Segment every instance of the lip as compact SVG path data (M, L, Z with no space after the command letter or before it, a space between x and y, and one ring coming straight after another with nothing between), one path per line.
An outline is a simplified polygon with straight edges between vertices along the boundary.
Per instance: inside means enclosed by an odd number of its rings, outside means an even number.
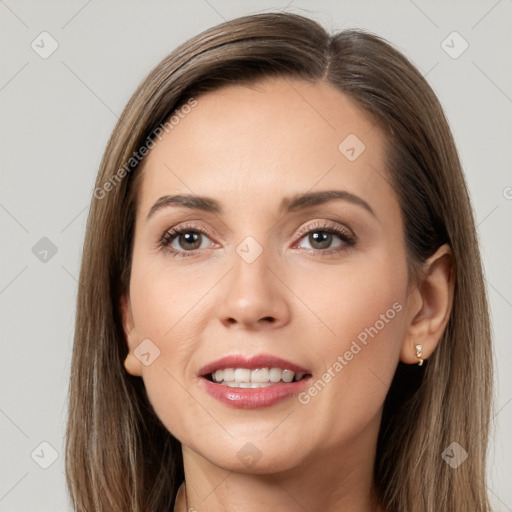
M311 376L310 371L292 362L270 355L264 354L253 356L246 356L238 354L224 357L208 364L199 370L200 385L214 398L223 403L236 408L251 409L267 407L291 398L301 392L310 384ZM288 383L278 383L262 388L234 388L210 381L206 377L218 369L237 368L255 369L260 368L277 368L309 374L299 381Z
M204 378L200 378L200 385L214 398L235 408L248 409L252 409L268 407L288 399L302 392L310 383L312 377L308 376L296 382L275 384L264 388L233 388L217 383L212 382Z

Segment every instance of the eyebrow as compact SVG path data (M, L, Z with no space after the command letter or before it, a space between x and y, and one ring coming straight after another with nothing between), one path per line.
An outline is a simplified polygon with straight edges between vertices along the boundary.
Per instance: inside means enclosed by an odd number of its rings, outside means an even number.
M279 209L280 214L290 213L327 203L333 200L341 200L346 201L363 208L376 217L375 212L368 203L361 198L351 193L341 190L325 190L327 191L311 192L299 194L283 199ZM223 215L223 209L221 203L215 199L188 194L180 194L178 195L166 195L159 198L151 208L147 216L147 220L159 210L170 207L182 207L195 210L198 210L219 215Z

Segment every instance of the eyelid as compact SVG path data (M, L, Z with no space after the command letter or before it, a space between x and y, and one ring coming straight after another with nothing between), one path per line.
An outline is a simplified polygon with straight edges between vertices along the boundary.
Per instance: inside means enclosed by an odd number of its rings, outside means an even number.
M355 234L351 229L346 226L334 221L326 220L315 220L312 224L308 224L299 229L295 236L300 238L304 235L315 229L322 230L327 230L331 229L337 232L345 233L347 237L349 237L355 241L357 238Z

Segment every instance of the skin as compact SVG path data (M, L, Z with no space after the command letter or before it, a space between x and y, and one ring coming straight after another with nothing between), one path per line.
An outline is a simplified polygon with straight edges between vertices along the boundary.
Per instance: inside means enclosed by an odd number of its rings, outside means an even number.
M183 447L187 501L179 499L175 511L193 507L200 511L312 510L358 512L379 510L372 475L383 403L399 360L411 364L417 363L415 344L422 344L422 358L427 358L435 348L446 326L453 299L453 268L450 250L444 245L423 265L421 283L408 277L400 207L384 166L386 142L378 127L350 99L329 84L269 78L255 86L229 86L197 98L198 105L151 150L145 162L138 203L129 295L121 299L127 341L130 349L124 365L130 374L142 377L155 412ZM403 308L305 405L295 397L263 409L236 409L214 399L199 386L198 369L227 354L273 354L308 368L316 381L350 348L357 335L377 322L396 302ZM297 193L332 189L345 190L368 202L375 215L349 201L337 200L282 216L277 210L282 199ZM193 256L175 257L158 243L167 230L188 223L209 230L211 236L199 235L201 244ZM147 220L151 207L163 195L180 193L211 197L223 203L223 215L172 206L158 210ZM354 246L348 246L335 234L326 249L300 228L318 232L316 221L348 227L358 238ZM367 147L355 161L349 161L337 147L350 134L355 134ZM249 235L262 247L262 254L250 264L240 257L235 248ZM143 365L132 352L148 337L161 353L149 366ZM262 457L249 468L236 454L250 441ZM178 236L171 245L182 253L190 250L190 244Z

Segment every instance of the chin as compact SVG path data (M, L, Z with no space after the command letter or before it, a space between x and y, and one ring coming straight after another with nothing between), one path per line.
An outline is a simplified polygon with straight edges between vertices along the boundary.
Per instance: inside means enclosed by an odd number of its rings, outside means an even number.
M200 442L201 446L194 446L193 450L211 463L228 471L252 474L262 474L275 473L289 470L301 465L306 459L303 440L299 439L295 440L289 437L285 440L281 437L277 437L271 441L267 438L250 435L244 436L238 435L234 438L225 439L220 443L218 438L209 442ZM300 453L297 448L301 448Z

